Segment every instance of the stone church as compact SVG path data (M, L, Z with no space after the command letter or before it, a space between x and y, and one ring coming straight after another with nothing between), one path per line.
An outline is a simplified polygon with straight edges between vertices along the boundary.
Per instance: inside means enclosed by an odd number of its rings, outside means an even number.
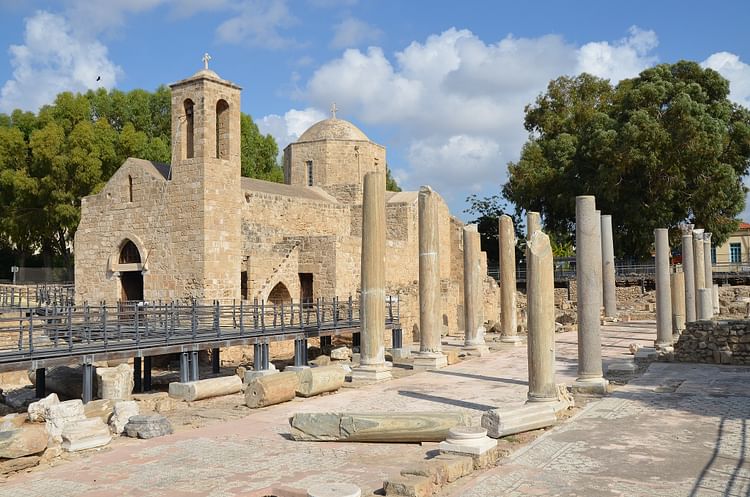
M284 185L240 176L240 88L207 68L171 86L172 164L162 164L129 157L99 193L82 198L81 219L75 238L75 274L76 296L79 301L156 300L196 299L209 300L257 299L271 302L308 301L319 298L356 298L359 290L363 179L368 171L386 172L386 148L373 142L353 124L334 115L313 125L283 151ZM399 300L403 330L418 330L418 247L417 192L386 192L387 230L386 292ZM441 199L439 232L444 332L463 330L463 277L462 222L451 215L446 204ZM494 279L485 278L485 320L496 321L499 310L499 291Z

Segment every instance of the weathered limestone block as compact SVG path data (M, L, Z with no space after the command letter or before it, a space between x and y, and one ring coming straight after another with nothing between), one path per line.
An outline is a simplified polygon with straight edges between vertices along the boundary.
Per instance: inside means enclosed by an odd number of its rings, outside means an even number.
M48 436L44 426L37 424L27 424L20 428L6 431L0 431L0 458L14 459L39 453L46 449L48 441Z
M344 483L327 483L325 484L318 484L311 487L306 490L308 497L361 497L361 489L354 484Z
M454 454L440 454L433 459L443 462L445 464L446 472L446 482L451 483L470 474L474 471L473 457Z
M498 438L518 433L529 431L554 425L557 421L555 409L553 403L529 403L520 407L505 409L494 409L486 412L482 415L481 422L481 426L487 429L488 435L493 438Z
M350 360L352 356L352 351L347 347L339 347L331 350L330 354L330 358L334 360Z
M158 413L168 412L174 409L177 401L174 399L170 398L168 392L149 392L151 393L135 394L132 396L132 400L138 402L140 411L154 411Z
M21 427L25 424L29 417L25 414L13 413L2 417L0 417L0 431L5 431L17 429Z
M134 386L133 371L128 364L121 364L116 367L96 368L97 386L97 397L102 399L127 400L131 398L132 391Z
M36 402L31 403L27 409L29 421L34 422L45 422L47 410L51 405L59 404L60 402L56 393L51 393L46 397Z
M62 440L61 435L65 425L69 422L81 420L85 419L85 412L83 404L80 399L73 399L48 406L46 414L46 427L50 438L58 442Z
M125 426L125 432L128 437L145 439L158 437L168 435L173 433L173 429L168 419L161 415L156 414L152 415L136 415L131 417L129 421Z
M322 393L335 391L339 389L343 386L345 379L345 370L337 365L332 366L326 366L314 368L308 368L298 372L299 382L296 391L296 395L303 397L311 397Z
M26 469L37 465L40 460L40 456L28 456L15 459L0 460L0 474L6 474Z
M422 497L427 497L433 494L433 485L429 477L408 475L394 477L384 481L383 486L386 496Z
M90 449L103 446L109 444L112 438L109 428L99 417L95 418L73 421L66 424L62 432L62 448L67 451L71 452Z
M309 360L308 363L311 367L320 367L327 366L331 364L331 358L325 355L321 355L316 358L317 359Z
M112 432L116 434L122 434L131 417L139 415L139 403L135 401L119 401L115 403L113 413L109 425Z
M102 399L89 402L83 406L86 418L99 418L106 424L108 424L113 412L115 401L110 399Z
M245 397L246 405L251 408L257 408L264 407L288 401L295 398L299 380L297 372L284 372L256 378L246 386Z
M183 383L177 382L173 382L169 384L169 396L173 398L185 401L194 401L214 397L234 394L240 392L242 388L242 381L235 375L230 376L213 378Z
M450 429L458 425L468 425L470 421L468 415L458 412L410 412L408 413L373 413L369 414L341 413L297 413L290 419L291 435L295 440L318 441L394 442L414 443L445 440Z

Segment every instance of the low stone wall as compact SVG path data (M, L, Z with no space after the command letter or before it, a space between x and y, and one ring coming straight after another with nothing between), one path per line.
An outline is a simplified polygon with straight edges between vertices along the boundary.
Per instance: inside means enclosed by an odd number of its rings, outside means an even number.
M691 362L725 364L744 365L750 365L750 320L713 320L711 321L699 321L687 324L687 328L681 335L675 346L674 360L681 362Z

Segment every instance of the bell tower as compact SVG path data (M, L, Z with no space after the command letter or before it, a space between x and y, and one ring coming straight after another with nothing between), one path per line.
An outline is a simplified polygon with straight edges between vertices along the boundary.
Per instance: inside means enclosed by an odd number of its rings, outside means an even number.
M186 270L184 295L202 299L221 299L240 298L241 220L242 203L240 153L240 87L221 78L207 66L211 56L203 56L204 68L188 78L171 85L172 147L172 169L170 202L174 215L175 247L180 246L175 255L177 266Z

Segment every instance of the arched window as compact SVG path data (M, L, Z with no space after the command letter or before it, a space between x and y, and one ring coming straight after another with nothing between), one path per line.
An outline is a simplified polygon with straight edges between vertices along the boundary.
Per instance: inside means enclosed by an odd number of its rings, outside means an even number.
M132 176L128 175L128 194L129 202L133 202L133 181Z
M141 263L141 257L139 251L137 247L131 240L127 240L120 250L119 263L122 264Z
M188 99L184 103L184 107L186 120L185 125L186 158L190 159L194 157L194 104L192 100Z
M221 99L216 103L216 158L225 159L225 160L229 159L229 105L225 100Z
M268 303L279 304L286 304L291 302L291 297L290 293L287 288L283 283L277 283L273 288L269 294L268 299Z

